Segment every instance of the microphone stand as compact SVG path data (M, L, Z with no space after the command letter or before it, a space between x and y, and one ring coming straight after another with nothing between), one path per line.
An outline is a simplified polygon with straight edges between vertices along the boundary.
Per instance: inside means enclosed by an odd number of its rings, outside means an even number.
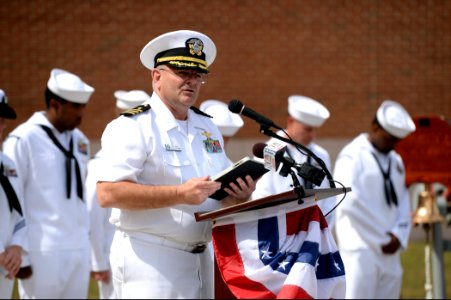
M277 134L271 130L270 131L269 126L263 125L261 124L260 128L260 132L268 136L273 137L290 144L294 146L299 149L300 148L306 152L310 156L319 164L324 172L325 172L331 188L336 188L335 183L330 172L327 168L323 160L321 159L308 148L294 141L287 138L285 138ZM294 183L295 185L299 183L300 182ZM297 181L297 178L295 175L296 179ZM294 175L290 173L293 176Z
M298 178L293 170L292 170L289 172L292 178L293 184L293 190L298 196L298 204L302 204L305 202L301 199L305 196L305 192L304 189L301 185L298 179Z

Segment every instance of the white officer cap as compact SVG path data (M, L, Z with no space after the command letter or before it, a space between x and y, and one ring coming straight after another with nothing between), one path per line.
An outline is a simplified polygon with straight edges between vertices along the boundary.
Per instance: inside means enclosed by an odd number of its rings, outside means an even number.
M377 111L377 115L376 116L377 120L383 129L393 136L400 139L404 138L411 133L415 131L416 127L413 121L406 110L398 103L394 101L390 100L385 100L380 106Z
M94 91L94 88L84 82L76 75L61 69L55 68L51 72L47 85L51 92L64 99L70 102L78 103L83 104L87 103L91 95Z
M5 92L1 89L0 90L0 116L1 118L10 119L16 119L17 116L16 113L13 108L9 105L8 104L8 99Z
M126 91L122 90L118 90L113 94L116 98L116 107L124 110L133 108L141 104L147 100L151 98L150 97L145 91L139 90L134 90Z
M288 111L291 116L298 121L312 127L319 127L329 118L330 114L327 108L323 105L317 101L308 97L297 95L292 95L288 97Z
M230 137L236 134L237 131L242 127L244 123L242 119L238 114L232 113L230 111L227 104L221 101L217 100L210 99L205 101L200 104L200 109L213 117L213 121L218 127L223 136Z
M216 47L212 40L207 36L199 32L188 30L180 30L163 34L150 41L141 51L140 58L143 65L148 69L152 69L163 63L175 68L182 68L195 69L199 72L208 73L208 68L214 61L216 54Z

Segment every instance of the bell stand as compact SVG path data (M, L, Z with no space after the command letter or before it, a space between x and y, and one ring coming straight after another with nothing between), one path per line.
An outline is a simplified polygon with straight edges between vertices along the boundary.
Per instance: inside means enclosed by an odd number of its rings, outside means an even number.
M442 222L436 222L431 225L432 239L431 247L432 261L432 269L433 289L434 299L446 299L446 290L444 266L444 258L443 260L444 251L451 251L451 240L444 240L442 230Z
M451 251L451 240L443 240L442 229L442 223L446 220L438 213L440 215L435 215L429 220L426 219L418 222L413 221L416 224L422 224L426 234L425 254L425 299L446 299L445 278L443 256L443 251ZM428 197L432 197L433 203L437 208L436 197L432 191L432 187L430 183L426 183L424 192L426 192ZM431 237L430 233L432 233L432 241ZM431 281L431 274L432 276L432 284ZM418 213L418 207L416 211Z
M451 122L444 115L421 115L413 117L416 128L415 132L409 135L398 143L395 150L400 154L404 162L406 177L406 184L421 183L431 186L431 184L436 183L442 184L450 189L451 187L451 161L449 151L451 144L449 137L451 134ZM451 240L444 240L442 234L442 226L440 222L435 222L430 225L431 239L431 244L433 291L434 299L445 299L446 295L443 256L443 251L451 251ZM438 196L434 193L434 197Z

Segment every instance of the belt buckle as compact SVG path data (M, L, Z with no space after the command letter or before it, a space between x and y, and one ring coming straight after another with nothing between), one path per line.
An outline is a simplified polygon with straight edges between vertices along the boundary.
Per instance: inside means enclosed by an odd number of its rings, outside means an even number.
M196 245L195 245L191 251L191 253L196 254L202 253L204 252L206 248L206 244L198 244Z

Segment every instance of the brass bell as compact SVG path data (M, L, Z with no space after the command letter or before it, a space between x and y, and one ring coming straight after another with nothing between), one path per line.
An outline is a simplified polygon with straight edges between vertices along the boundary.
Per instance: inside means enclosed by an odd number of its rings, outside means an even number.
M444 222L445 218L440 214L439 209L434 196L430 191L422 191L419 196L418 206L412 218L414 224L425 223L433 223Z

